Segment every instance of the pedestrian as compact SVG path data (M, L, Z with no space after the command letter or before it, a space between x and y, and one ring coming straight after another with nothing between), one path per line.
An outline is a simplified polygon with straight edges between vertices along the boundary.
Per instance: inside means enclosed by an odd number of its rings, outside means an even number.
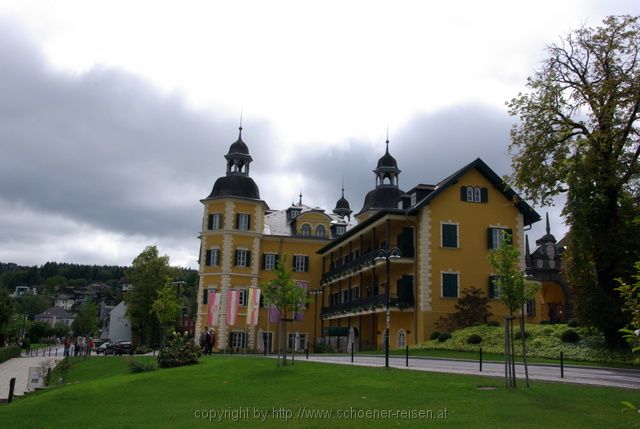
M68 357L69 355L71 344L71 340L69 336L70 335L66 335L63 342L64 348L64 354L63 352L64 357Z
M206 336L208 331L208 327L206 326L205 326L203 331L200 336L199 341L200 346L204 353L206 354Z
M89 357L94 347L94 343L92 339L92 338L89 339L88 348L88 353Z
M80 345L77 337L75 337L74 340L73 347L74 345L73 354L74 356L78 356L79 351L79 347Z
M215 332L213 328L212 327L210 331L211 335L211 343L210 347L209 354L212 354L212 351L215 346L215 342L216 338Z
M209 330L207 330L205 334L205 349L204 354L206 355L211 354L212 342L212 338L211 331Z

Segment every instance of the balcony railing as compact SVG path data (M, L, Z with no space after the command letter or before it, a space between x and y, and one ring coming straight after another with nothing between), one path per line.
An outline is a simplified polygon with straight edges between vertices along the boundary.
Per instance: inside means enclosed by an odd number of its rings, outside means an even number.
M386 295L382 294L341 303L333 304L322 308L321 313L321 317L325 318L342 314L351 313L359 313L375 311L386 308ZM402 309L409 308L414 306L413 297L412 295L408 296L405 293L405 299L399 299L398 296L392 294L390 297L390 307L397 307Z
M376 265L375 259L381 249L375 249L343 264L337 266L322 274L321 284L326 284L350 274L356 273L365 268ZM401 257L413 257L413 251L402 252L401 250Z

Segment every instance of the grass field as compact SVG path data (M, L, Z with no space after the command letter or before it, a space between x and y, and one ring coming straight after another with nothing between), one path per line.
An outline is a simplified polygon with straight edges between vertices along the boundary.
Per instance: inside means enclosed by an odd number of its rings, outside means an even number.
M400 427L539 428L640 428L640 416L622 412L621 400L640 402L640 393L628 390L536 382L532 388L509 391L503 388L499 379L379 368L354 367L313 363L297 360L294 367L276 368L275 360L256 357L215 356L203 358L199 365L134 374L128 373L126 357L99 357L73 363L65 384L26 396L11 404L0 406L0 424L1 428L172 428L217 427L248 428L262 427L297 428L358 427L377 428ZM383 410L399 410L400 417L382 418ZM412 418L429 410L435 419ZM378 418L356 418L368 412ZM480 390L479 386L494 386L496 390ZM347 418L338 419L338 412L345 414ZM147 356L133 359L152 359Z

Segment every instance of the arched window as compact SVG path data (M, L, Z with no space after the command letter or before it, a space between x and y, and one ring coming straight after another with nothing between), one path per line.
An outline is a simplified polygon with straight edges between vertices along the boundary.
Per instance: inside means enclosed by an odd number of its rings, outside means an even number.
M406 335L404 330L402 329L400 329L397 334L397 348L402 349L404 349L406 346Z
M466 201L471 202L475 201L474 200L474 188L470 186L466 188Z
M311 229L310 225L306 224L303 224L301 227L301 235L307 237L311 236Z
M481 190L479 187L475 187L474 190L474 196L473 201L476 202L481 202Z
M321 225L317 225L316 230L316 236L319 238L324 238L326 235L326 230L324 226L324 225L319 224Z

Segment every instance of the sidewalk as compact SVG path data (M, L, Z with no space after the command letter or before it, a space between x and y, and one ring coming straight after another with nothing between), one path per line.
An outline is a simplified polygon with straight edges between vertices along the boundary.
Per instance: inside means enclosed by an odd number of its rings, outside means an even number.
M14 392L14 396L20 396L24 394L27 389L29 369L31 367L40 367L46 364L52 367L56 365L58 361L62 359L62 349L58 349L58 356L53 356L24 357L14 358L0 364L0 400L7 400L9 393L9 389L10 379L16 377L16 382Z

